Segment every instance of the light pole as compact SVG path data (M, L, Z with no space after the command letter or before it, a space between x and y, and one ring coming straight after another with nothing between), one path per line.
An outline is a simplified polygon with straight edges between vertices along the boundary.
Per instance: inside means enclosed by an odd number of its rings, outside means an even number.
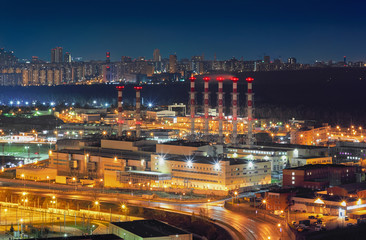
M97 212L99 216L100 219L100 202L99 201L95 201L94 203L96 207Z
M102 178L101 177L100 182L102 186L102 193L104 193L104 183Z
M266 199L263 199L262 204L263 202L264 206L265 211L264 209L263 213L264 219L265 217L266 207L266 203L267 203Z
M21 178L23 179L24 191L25 189L25 174L21 174Z
M72 180L74 184L75 190L76 192L77 190L77 184L76 180L78 180L74 177L73 176Z
M232 206L234 203L234 197L235 197L235 202L237 202L237 197L238 193L236 190L234 193L234 196L233 198L232 196Z
M127 208L125 204L123 204L122 203L121 208L125 216L125 221L127 221L127 213L126 212Z
M282 239L283 234L283 230L280 222L279 224L278 222L277 226L279 229L281 237Z
M50 178L51 177L47 176L48 184L49 190L50 188Z

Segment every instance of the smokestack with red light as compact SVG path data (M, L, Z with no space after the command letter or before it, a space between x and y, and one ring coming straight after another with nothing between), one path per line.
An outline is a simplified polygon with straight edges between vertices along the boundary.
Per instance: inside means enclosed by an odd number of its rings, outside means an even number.
M141 132L141 93L140 95L142 87L140 86L137 87L134 87L134 88L136 92L136 109L135 114L136 120L135 125L136 123L136 138L140 138Z
M206 138L206 140L208 140L209 132L209 83L210 79L209 77L205 77L203 78L204 82L204 119L204 134Z
M217 78L218 84L218 105L219 123L219 144L223 144L224 140L223 142L223 82L224 78L223 77L219 77Z
M110 52L106 52L106 63L110 63Z
M253 144L252 125L253 117L253 94L254 96L252 89L252 83L254 80L255 79L248 77L250 78L246 78L247 83L248 83L247 102L247 109L248 125L248 129L247 144L250 148Z
M233 127L232 136L232 144L235 145L237 144L237 124L238 100L237 83L239 79L240 78L234 77L232 78L233 84L232 103L232 123Z
M194 123L195 113L195 82L196 78L192 76L192 77L188 78L190 79L190 109L191 127L191 138L194 139L195 129L195 125L194 127L195 121Z
M116 88L118 91L118 122L117 120L118 127L118 131L117 135L118 137L122 137L122 128L124 121L123 122L122 111L122 91L124 88L124 86L117 86Z

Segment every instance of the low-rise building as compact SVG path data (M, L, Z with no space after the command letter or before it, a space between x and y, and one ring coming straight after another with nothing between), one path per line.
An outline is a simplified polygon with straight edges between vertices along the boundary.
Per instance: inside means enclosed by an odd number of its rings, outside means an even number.
M57 174L57 170L52 168L36 167L30 167L26 166L28 167L16 168L16 178L20 179L36 181L46 181L53 180L56 178Z
M344 218L347 214L361 208L358 203L358 198L346 198L337 196L325 195L316 196L315 194L305 194L303 195L298 195L291 198L291 205L290 207L291 211L296 211L312 213L317 214L323 214L337 216Z
M253 161L242 159L205 157L201 156L187 156L167 154L151 154L151 170L169 174L172 176L171 185L175 187L184 188L210 189L215 190L222 190L226 191L250 186L271 184L271 172L270 163L267 161Z
M283 186L296 187L302 187L316 189L325 189L326 187L349 183L354 183L356 180L356 167L343 165L331 164L316 164L314 165L307 165L299 167L284 169L283 172Z
M333 195L347 197L351 197L366 198L366 182L356 182L358 183L342 184L344 185L335 186L328 188L327 189L327 194L329 195Z
M283 212L287 210L289 206L291 201L291 197L295 196L296 194L296 189L290 188L282 188L284 189L272 190L265 193L264 203L266 208L266 210L272 211L276 213L281 212Z
M359 163L362 159L366 159L366 143L354 142L337 142L335 147L331 148L331 155L332 153L334 163Z
M290 163L291 167L304 166L304 165L313 164L332 164L332 157L330 156L322 156L324 157L318 156L308 156L304 157L292 158L291 162Z

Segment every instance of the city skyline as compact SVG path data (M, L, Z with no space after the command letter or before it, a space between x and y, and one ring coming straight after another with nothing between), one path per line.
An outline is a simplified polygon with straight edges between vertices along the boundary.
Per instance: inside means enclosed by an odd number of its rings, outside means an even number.
M285 59L295 56L300 62L309 63L317 61L339 60L345 55L354 61L365 61L365 53L360 51L365 34L359 30L365 17L361 14L364 4L357 1L350 2L332 1L333 5L323 2L308 1L302 4L283 1L279 4L266 1L262 4L232 1L222 4L218 1L204 2L195 2L189 1L184 4L168 5L166 1L157 2L124 3L111 1L101 4L97 1L89 1L89 3L65 1L57 5L44 1L37 1L30 3L26 1L4 2L5 9L17 9L18 14L8 11L4 13L0 19L8 24L3 25L3 33L0 39L0 46L14 51L19 58L31 58L34 54L43 59L49 59L49 49L61 45L75 56L82 57L86 60L103 59L106 51L112 52L111 58L114 62L122 56L138 57L143 56L150 58L153 49L160 48L162 57L175 53L181 58L204 54L211 60L216 52L217 59L229 59L234 56L239 59L259 59L266 55ZM28 12L32 13L31 25L24 25L29 21Z

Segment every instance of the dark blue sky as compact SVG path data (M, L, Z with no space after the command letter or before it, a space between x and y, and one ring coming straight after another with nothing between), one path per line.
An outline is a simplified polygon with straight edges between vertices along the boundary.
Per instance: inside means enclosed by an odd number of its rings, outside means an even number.
M212 60L215 52L219 60L234 57L248 59L260 59L264 54L270 55L272 59L280 56L284 59L293 56L302 62L312 62L316 60L332 60L341 61L345 54L350 61L366 60L366 24L366 1L346 0L302 0L283 1L265 0L224 0L220 1L190 0L172 0L168 1L150 0L103 0L2 0L0 18L0 47L15 51L16 56L29 59L33 54L49 61L51 48L61 46L75 57L80 56L87 60L94 59L104 59L105 51L111 51L112 60L119 60L122 55L134 57L143 56L152 58L153 48L159 48L164 58L174 52L180 58L203 54Z

